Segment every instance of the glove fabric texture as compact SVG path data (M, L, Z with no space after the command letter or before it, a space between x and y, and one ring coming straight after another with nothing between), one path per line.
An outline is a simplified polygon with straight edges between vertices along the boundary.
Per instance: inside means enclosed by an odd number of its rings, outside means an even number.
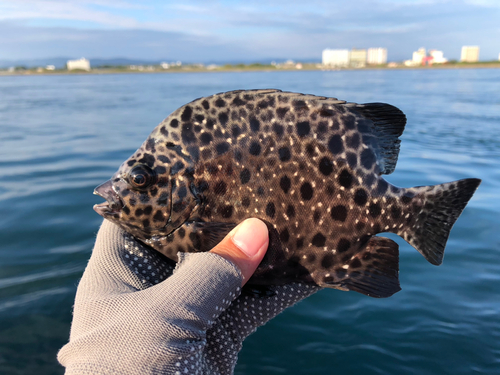
M69 343L59 351L58 360L66 369L67 374L232 374L243 342L247 336L288 307L319 290L319 287L297 283L273 287L274 297L255 297L241 294L242 275L239 269L231 262L213 253L179 253L179 262L176 263L153 250L144 246L117 226L105 219L98 234L92 255L77 290Z

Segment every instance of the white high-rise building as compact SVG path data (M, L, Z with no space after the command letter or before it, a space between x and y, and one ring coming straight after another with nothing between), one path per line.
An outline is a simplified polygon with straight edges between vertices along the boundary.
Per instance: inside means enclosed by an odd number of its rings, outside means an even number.
M418 51L413 52L412 59L413 66L414 65L421 65L423 62L426 56L426 49L424 48L419 48Z
M90 71L90 61L84 58L80 58L82 59L74 60L68 60L67 63L67 69L70 70L81 70Z
M478 62L479 60L479 46L463 46L461 52L461 57L460 61L465 62Z
M365 49L355 49L353 48L350 52L349 62L351 67L360 68L364 67L366 66L367 58L367 50Z
M345 49L325 49L322 53L322 64L325 66L340 67L344 67L349 65L349 50Z
M449 60L445 58L444 57L443 52L438 50L431 50L430 49L429 54L432 58L432 63L440 64L445 63Z
M367 63L371 65L377 65L386 64L387 62L387 49L385 48L369 48L367 54Z

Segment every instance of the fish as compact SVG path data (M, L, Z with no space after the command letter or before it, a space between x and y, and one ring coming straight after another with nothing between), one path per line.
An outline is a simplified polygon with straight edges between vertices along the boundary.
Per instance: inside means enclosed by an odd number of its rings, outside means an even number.
M480 179L470 178L438 185L401 188L388 183L382 176L395 170L400 148L400 138L406 125L406 115L396 107L383 103L358 104L327 97L268 89L264 90L235 90L197 99L177 109L157 126L138 150L122 164L110 180L97 187L94 192L107 201L93 206L96 212L117 225L143 243L176 262L178 252L205 252L212 248L242 220L253 217L263 220L269 229L269 248L263 260L247 284L257 289L297 282L347 291L354 291L376 298L388 297L401 290L399 280L399 246L394 240L376 235L385 232L397 234L423 255L432 265L440 265L451 229L479 185Z

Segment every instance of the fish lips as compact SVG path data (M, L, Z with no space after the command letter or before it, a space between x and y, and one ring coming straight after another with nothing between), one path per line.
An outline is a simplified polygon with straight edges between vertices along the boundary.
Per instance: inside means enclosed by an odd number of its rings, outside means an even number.
M115 191L111 180L108 181L100 185L94 189L94 194L100 196L106 200L106 202L99 204L94 205L93 209L99 214L104 217L114 216L114 217L118 216L124 206L122 201L118 194Z

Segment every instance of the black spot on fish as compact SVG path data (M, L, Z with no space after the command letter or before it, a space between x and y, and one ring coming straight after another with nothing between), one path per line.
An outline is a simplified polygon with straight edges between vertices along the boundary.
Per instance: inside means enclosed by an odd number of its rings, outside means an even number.
M242 206L247 207L249 207L251 202L250 203L250 199L248 197L244 197L242 200Z
M218 98L215 102L215 106L221 108L226 106L226 102L221 98Z
M314 190L309 182L304 182L306 183L303 183L300 189L302 199L306 200L310 200L312 198Z
M318 232L313 238L312 240L312 244L317 247L324 247L326 242L326 238L322 233Z
M401 216L401 212L400 208L394 205L395 206L392 206L390 210L391 216L392 218L396 220L400 218Z
M277 123L274 123L272 126L273 131L280 137L284 134L284 127L281 125Z
M284 118L286 113L288 112L289 108L287 107L281 107L277 108L276 112L279 119L283 119Z
M351 246L350 241L344 238L341 238L338 243L337 247L337 251L341 253L346 252L350 247Z
M238 96L233 99L232 104L236 106L242 106L246 104L247 103Z
M192 143L196 141L196 137L193 131L193 129L192 124L188 123L183 123L182 128L181 134L183 142L186 144Z
M288 147L283 147L278 150L279 156L280 161L289 161L291 157L291 155L290 151Z
M340 154L343 150L344 149L342 140L339 134L334 134L330 139L328 143L328 147L331 153L335 155Z
M250 145L249 149L249 153L255 156L256 156L260 155L261 151L261 147L259 143L257 141L253 141Z
M344 118L344 124L347 129L352 130L355 128L355 120L354 116L350 115L349 115L345 117Z
M145 164L149 167L152 168L155 162L155 158L153 155L145 153L141 159L140 158L139 163Z
M410 194L407 193L401 198L403 203L406 204L410 203L413 197L413 194L410 193Z
M331 117L335 115L335 111L332 109L326 108L322 108L319 113L320 116L323 117Z
M182 240L185 236L185 229L181 227L181 229L180 227L177 231L177 233Z
M245 168L240 173L240 180L242 184L245 184L249 182L251 175L250 171L249 170Z
M205 99L202 103L203 108L206 110L208 110L210 107L210 105L208 101L206 100Z
M381 208L379 204L377 203L371 203L369 207L369 214L374 218L378 217L381 213Z
M362 206L364 206L366 203L368 199L368 195L365 189L360 188L358 189L357 189L354 195L354 201L357 205Z
M338 221L343 222L346 220L348 212L346 207L342 205L337 205L332 207L330 212L332 219Z
M355 169L357 165L357 154L352 152L347 152L346 154L346 158L349 166L353 169Z
M229 143L225 142L223 142L218 144L217 143L216 150L219 156L229 151L230 146Z
M241 134L242 134L242 131L240 127L236 125L233 125L231 128L232 135L235 139L236 138Z
M153 217L153 221L158 222L162 222L164 220L164 216L161 210L157 210L154 216Z
M287 194L291 186L291 180L285 174L280 180L280 186L282 190Z
M275 206L273 202L269 202L266 207L266 215L271 218L274 218L275 214Z
M388 189L388 184L384 179L380 178L378 181L376 192L380 195L384 195Z
M221 125L224 129L226 127L228 120L228 114L225 112L223 112L219 114L218 118Z
M288 205L286 212L286 214L289 218L293 218L295 215L295 210L293 206L294 205Z
M370 170L373 165L375 162L375 157L371 149L366 149L362 151L361 156L361 164L364 168Z
M296 125L297 134L301 137L303 137L309 134L310 130L310 125L308 121L304 121L302 122L298 122Z
M360 137L358 133L354 133L351 137L348 137L347 142L347 146L351 148L356 149L359 147L360 143Z
M200 140L202 144L203 145L207 145L211 142L213 138L211 134L206 132L200 135Z
M171 162L171 161L167 156L163 155L158 155L157 157L159 161L163 162L164 163L170 164Z
M285 228L280 234L280 239L283 243L287 243L289 240L290 236L287 228Z
M349 171L345 169L340 172L338 179L339 184L347 189L349 189L353 181L353 177Z
M320 161L319 165L319 169L322 174L326 176L330 175L333 171L333 165L332 161L328 158L327 157L323 157Z
M233 213L233 207L230 205L224 205L220 210L221 216L224 218L231 218L231 217Z
M361 261L357 258L354 258L349 265L349 268L356 269L356 268L360 268L362 265Z
M333 254L329 253L325 255L324 255L321 261L321 266L325 269L329 269L334 263L334 258Z
M190 106L186 106L181 116L181 120L184 121L189 121L191 119L192 113L192 108Z
M184 168L184 164L180 161L177 161L172 167L170 173L170 175L173 175L177 173Z
M170 123L170 127L175 128L177 128L179 124L178 120L176 119L172 119Z
M254 132L258 132L260 129L260 124L259 120L254 117L251 117L250 120L250 129Z
M163 126L160 128L160 132L163 136L168 137L169 133L165 126Z

